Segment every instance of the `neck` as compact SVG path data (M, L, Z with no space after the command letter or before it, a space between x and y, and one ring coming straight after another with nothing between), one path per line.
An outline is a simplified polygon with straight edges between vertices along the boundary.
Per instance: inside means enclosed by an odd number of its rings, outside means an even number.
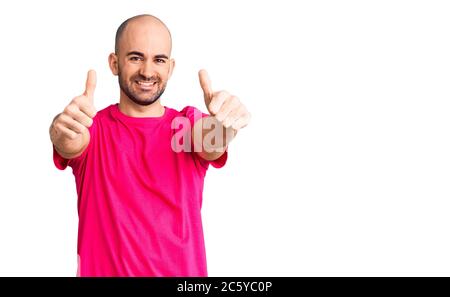
M138 117L136 118L145 117L160 117L164 115L164 108L161 104L159 99L153 103L147 106L137 104L131 100L127 97L121 96L119 104L119 110L124 114L131 117Z

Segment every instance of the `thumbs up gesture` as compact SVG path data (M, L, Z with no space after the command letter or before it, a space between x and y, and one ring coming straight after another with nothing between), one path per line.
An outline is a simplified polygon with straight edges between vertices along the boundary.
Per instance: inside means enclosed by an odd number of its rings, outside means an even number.
M204 98L206 106L210 114L216 118L225 128L232 128L236 131L246 126L250 121L251 116L244 105L240 102L239 98L225 91L213 92L210 79L206 70L199 70L199 81L204 94Z
M57 116L53 122L52 127L54 129L54 133L60 138L75 139L82 134L88 132L88 128L92 125L94 116L96 115L96 110L93 103L93 98L96 85L96 73L93 69L88 72L85 90L83 94L74 98L65 108L63 112Z

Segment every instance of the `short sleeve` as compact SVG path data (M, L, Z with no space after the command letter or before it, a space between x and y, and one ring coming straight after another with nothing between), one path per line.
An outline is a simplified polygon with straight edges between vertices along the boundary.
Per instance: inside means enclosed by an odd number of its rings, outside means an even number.
M53 146L53 161L57 169L61 170L65 170L68 166L73 167L71 168L76 169L82 162L86 156L89 146L85 149L81 155L75 158L71 159L67 159L61 156L56 150L54 144Z
M53 159L54 165L55 165L57 169L61 170L65 170L68 164L68 162L69 160L62 157L56 150L54 145L52 145L53 147Z
M211 165L215 168L219 168L223 167L226 163L228 158L228 148L218 159L211 161L206 160L201 157L196 153L193 152L194 157L206 170L210 164ZM200 111L200 110L192 106L187 106L181 110L182 114L189 119L192 128L194 126L195 122L201 118L208 117L209 115Z
M200 157L203 161L207 162L212 165L215 168L220 168L224 166L226 164L228 156L228 148L218 159L211 161L208 162L208 161L203 159Z

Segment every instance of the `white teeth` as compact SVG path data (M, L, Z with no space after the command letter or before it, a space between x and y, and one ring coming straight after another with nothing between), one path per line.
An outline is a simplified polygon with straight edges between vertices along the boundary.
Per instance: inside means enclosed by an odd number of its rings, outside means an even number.
M147 86L152 86L156 84L156 82L144 82L138 81L139 86L140 85Z

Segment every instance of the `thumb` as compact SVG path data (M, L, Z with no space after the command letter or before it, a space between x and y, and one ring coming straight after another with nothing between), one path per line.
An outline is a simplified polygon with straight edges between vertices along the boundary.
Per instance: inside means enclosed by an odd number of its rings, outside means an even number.
M89 70L87 75L86 86L84 94L86 96L92 101L93 101L93 97L96 86L96 74L95 70Z
M212 98L213 93L209 76L206 70L202 69L203 70L200 70L198 74L201 87L203 91L206 105L208 106Z

